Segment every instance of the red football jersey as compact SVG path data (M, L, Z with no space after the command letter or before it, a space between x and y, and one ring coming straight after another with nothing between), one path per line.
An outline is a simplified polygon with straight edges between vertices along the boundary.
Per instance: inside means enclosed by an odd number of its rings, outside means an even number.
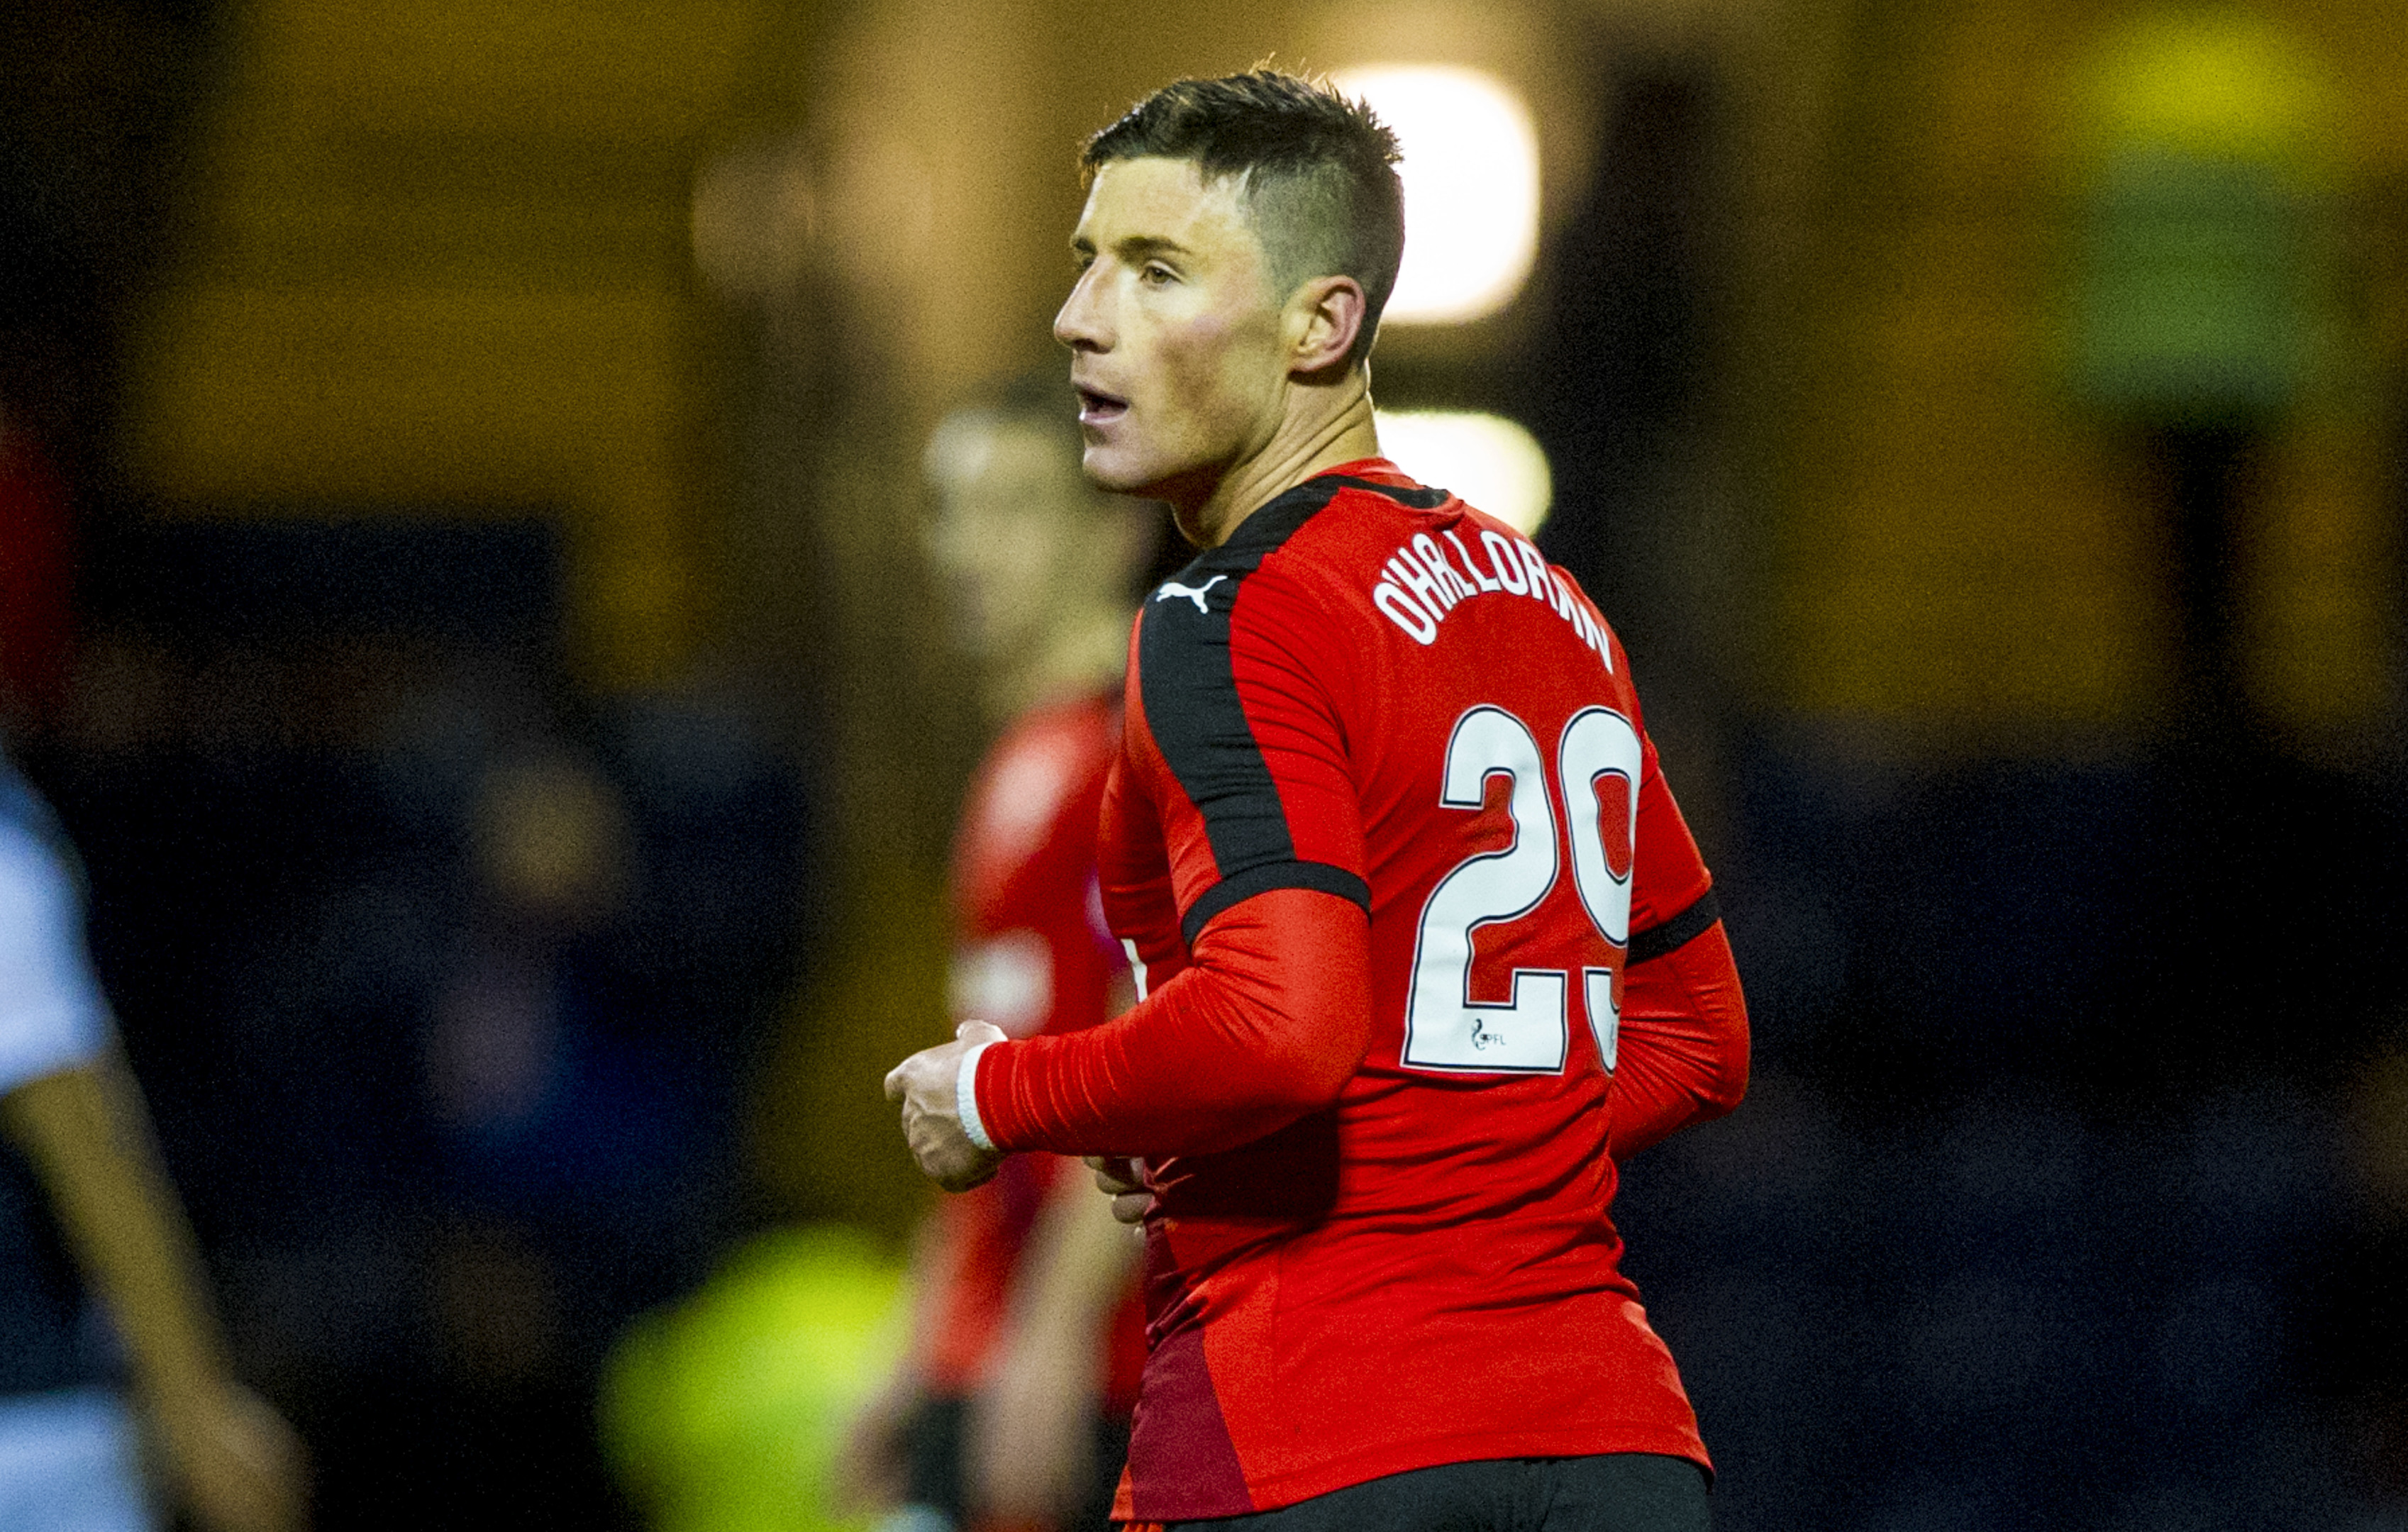
M1615 1156L1734 1103L1744 1078L1745 1024L1705 868L1660 777L1619 645L1573 582L1505 525L1369 459L1310 480L1261 508L1145 603L1134 635L1124 744L1104 812L1103 895L1114 930L1136 944L1153 996L1122 1020L1077 1038L998 1044L982 1054L973 1088L985 1130L999 1146L1154 1153L1147 1273L1151 1347L1118 1514L1151 1521L1220 1517L1275 1508L1371 1478L1456 1460L1647 1451L1708 1462L1674 1365L1618 1267ZM1149 1053L1174 1035L1183 1059ZM1615 1102L1619 1061L1632 1099Z
M954 845L952 895L955 938L951 1002L955 1019L986 1019L1015 1037L1074 1032L1097 1024L1111 1015L1113 985L1127 965L1103 921L1096 867L1097 811L1121 737L1116 697L1099 694L1034 709L1015 721L984 758L971 786ZM986 1186L940 1202L931 1279L939 1285L920 1364L926 1383L940 1394L962 1395L980 1388L992 1366L1025 1246L1052 1189L1067 1175L1084 1175L1076 1161L1053 1154L1016 1155ZM1143 1354L1141 1310L1133 1293L1118 1320L1107 1370L1106 1403L1125 1411L1133 1404Z

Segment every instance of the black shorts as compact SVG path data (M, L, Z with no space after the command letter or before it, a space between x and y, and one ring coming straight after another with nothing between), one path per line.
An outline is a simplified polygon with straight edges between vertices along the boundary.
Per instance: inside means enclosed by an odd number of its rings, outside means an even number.
M1616 1453L1577 1457L1506 1459L1447 1464L1371 1480L1270 1511L1239 1517L1167 1523L1166 1532L1709 1532L1708 1483L1704 1470L1685 1459L1649 1453Z

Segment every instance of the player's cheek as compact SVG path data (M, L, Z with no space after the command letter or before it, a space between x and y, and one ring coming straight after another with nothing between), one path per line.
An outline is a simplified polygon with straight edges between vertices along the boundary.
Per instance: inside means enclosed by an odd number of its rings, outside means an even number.
M1185 438L1220 438L1227 434L1240 391L1236 387L1229 351L1218 326L1198 326L1199 332L1182 336L1178 344L1167 349L1165 375L1173 402L1169 422L1163 422Z

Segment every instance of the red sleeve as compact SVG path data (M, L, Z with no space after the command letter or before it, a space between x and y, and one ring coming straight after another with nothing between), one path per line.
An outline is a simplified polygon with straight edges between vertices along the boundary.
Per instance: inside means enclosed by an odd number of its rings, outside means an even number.
M1370 1031L1368 917L1353 901L1313 890L1284 887L1253 896L1212 916L1197 938L1191 965L1120 1019L1082 1033L996 1043L980 1057L975 1086L980 1115L993 1142L1004 1150L1156 1156L1213 1152L1250 1142L1336 1100L1361 1061Z
M1626 969L1615 1071L1611 1090L1610 1153L1619 1162L1690 1124L1726 1114L1739 1103L1746 1087L1749 1061L1749 1032L1744 1002L1727 938L1719 922L1673 951Z
M1136 628L1120 776L1106 795L1103 876L1116 928L1140 928L1150 993L1128 1015L1083 1035L997 1044L982 1054L975 1087L985 1132L1002 1149L1165 1155L1237 1148L1335 1101L1360 1063L1369 1034L1369 922L1360 812L1324 668L1336 652L1322 609L1289 581L1260 568L1265 551L1241 535L1201 558L1143 607Z
M1733 956L1715 905L1711 878L1662 774L1652 740L1644 744L1637 838L1630 958L1624 976L1612 1102L1611 1152L1620 1161L1687 1125L1731 1111L1745 1091L1749 1059L1748 1020Z

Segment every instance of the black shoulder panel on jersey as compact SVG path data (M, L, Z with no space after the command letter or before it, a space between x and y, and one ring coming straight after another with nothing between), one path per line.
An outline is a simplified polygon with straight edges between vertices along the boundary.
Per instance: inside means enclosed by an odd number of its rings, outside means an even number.
M1326 482L1340 487L1359 489L1382 495L1410 508L1427 510L1440 508L1451 496L1451 492L1440 488L1416 485L1409 488L1388 485L1350 476L1330 475L1312 482Z
M1250 728L1236 689L1231 654L1230 619L1238 586L1274 551L1333 498L1340 486L1326 477L1298 486L1253 513L1223 546L1207 551L1148 596L1139 634L1140 693L1149 729L1181 787L1203 815L1217 870L1223 880L1271 864L1294 862L1295 851L1275 784Z
M1139 635L1140 694L1149 730L1182 790L1202 814L1220 880L1182 918L1182 932L1190 945L1211 916L1256 893L1290 886L1319 888L1369 907L1369 889L1362 880L1340 867L1297 860L1275 783L1252 732L1237 692L1231 655L1230 616L1242 580L1343 489L1360 488L1411 504L1434 492L1398 489L1341 476L1325 474L1289 490L1249 516L1224 545L1205 552L1147 597Z
M1627 947L1627 965L1636 965L1670 954L1719 923L1721 915L1715 892L1711 888L1685 909L1657 925L1632 934Z

